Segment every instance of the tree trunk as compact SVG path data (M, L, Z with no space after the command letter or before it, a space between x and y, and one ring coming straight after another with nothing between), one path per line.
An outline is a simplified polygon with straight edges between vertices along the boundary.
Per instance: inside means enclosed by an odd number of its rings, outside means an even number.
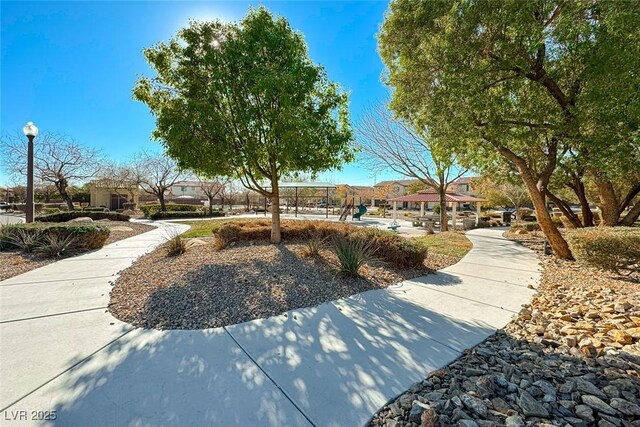
M208 208L209 215L212 215L213 213L213 203L214 197L209 195L208 197L209 203L209 210Z
M638 200L631 210L624 216L620 223L621 225L626 226L632 226L636 220L640 217L640 200Z
M596 178L595 180L598 190L600 202L599 206L601 211L602 223L607 226L614 226L618 225L619 217L619 211L618 200L611 182L607 180L603 180Z
M67 181L63 178L55 183L55 185L61 197L66 204L69 211L73 211L74 209L73 203L69 195L66 190L67 186Z
M573 212L570 207L565 201L554 195L554 194L547 190L546 194L558 207L563 213L566 218L567 218L574 228L582 228L583 226L579 219Z
M272 224L271 239L271 243L277 244L281 243L281 226L280 222L279 199L279 192L277 176L272 179Z
M590 208L587 198L584 184L580 178L576 177L571 187L574 192L578 198L580 203L582 215L582 224L586 227L590 227L594 226L593 218L593 214Z
M440 218L440 232L444 232L448 231L448 219L446 203L446 191L445 186L441 185L438 189L439 193Z
M160 205L160 211L162 212L166 212L166 205L164 195L164 191L159 191L157 195Z
M561 259L574 260L568 244L552 220L547 209L544 195L537 185L533 177L529 171L518 165L518 169L522 180L527 188L536 213L537 220L542 230L549 242L554 253Z

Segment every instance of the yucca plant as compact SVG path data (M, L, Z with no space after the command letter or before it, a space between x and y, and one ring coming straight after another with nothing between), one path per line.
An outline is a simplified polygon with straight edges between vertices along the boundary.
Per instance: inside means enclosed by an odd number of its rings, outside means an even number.
M304 255L308 257L318 257L321 250L325 245L327 238L323 238L320 232L316 231L311 231L313 232L308 233L308 237L305 242Z
M69 235L65 236L57 233L52 233L46 235L35 250L38 254L48 258L60 257L71 254L74 250L74 245L75 241L74 237Z
M186 243L184 239L180 235L177 231L173 230L168 233L167 239L164 246L169 256L177 256L185 253L187 249Z
M41 234L38 230L34 230L28 231L24 229L17 229L8 236L8 241L14 246L18 247L21 251L27 253L31 253L37 248L41 245L42 238Z
M341 273L354 277L358 276L361 268L365 263L370 262L373 258L374 251L370 243L362 239L349 236L343 237L341 236L334 239L334 251L338 259Z

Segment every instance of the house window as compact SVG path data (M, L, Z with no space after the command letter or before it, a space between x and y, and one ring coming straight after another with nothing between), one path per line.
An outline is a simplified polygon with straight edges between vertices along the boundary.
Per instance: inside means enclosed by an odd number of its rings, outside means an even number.
M186 192L186 187L184 186L181 187L181 192Z

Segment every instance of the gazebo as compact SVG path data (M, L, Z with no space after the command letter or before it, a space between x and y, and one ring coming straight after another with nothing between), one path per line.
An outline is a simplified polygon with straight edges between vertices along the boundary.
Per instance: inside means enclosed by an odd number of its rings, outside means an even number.
M428 189L417 193L394 198L387 200L393 203L393 219L396 220L397 202L403 202L420 203L420 217L424 216L425 203L440 203L440 198L439 193L432 189ZM487 200L486 199L447 191L445 194L445 202L452 204L452 225L454 229L456 225L457 207L457 203L476 203L476 225L478 225L481 213L481 203Z

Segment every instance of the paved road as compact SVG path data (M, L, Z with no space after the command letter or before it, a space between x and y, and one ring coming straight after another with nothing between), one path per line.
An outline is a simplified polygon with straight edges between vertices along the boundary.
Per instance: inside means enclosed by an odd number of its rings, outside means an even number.
M4 212L0 213L0 225L12 224L17 223L25 222L25 218L24 214L16 213L7 213Z
M534 253L501 237L501 230L483 229L467 233L475 246L461 262L432 275L314 307L291 311L279 316L216 329L164 331L136 329L111 317L107 311L109 289L118 271L161 242L167 228L175 225L161 224L161 228L114 244L95 252L55 263L0 283L0 419L3 425L27 425L40 423L3 421L22 410L56 411L56 425L148 425L339 426L364 424L379 407L420 379L458 357L462 350L478 343L504 325L534 293L527 286L536 284L541 273Z

